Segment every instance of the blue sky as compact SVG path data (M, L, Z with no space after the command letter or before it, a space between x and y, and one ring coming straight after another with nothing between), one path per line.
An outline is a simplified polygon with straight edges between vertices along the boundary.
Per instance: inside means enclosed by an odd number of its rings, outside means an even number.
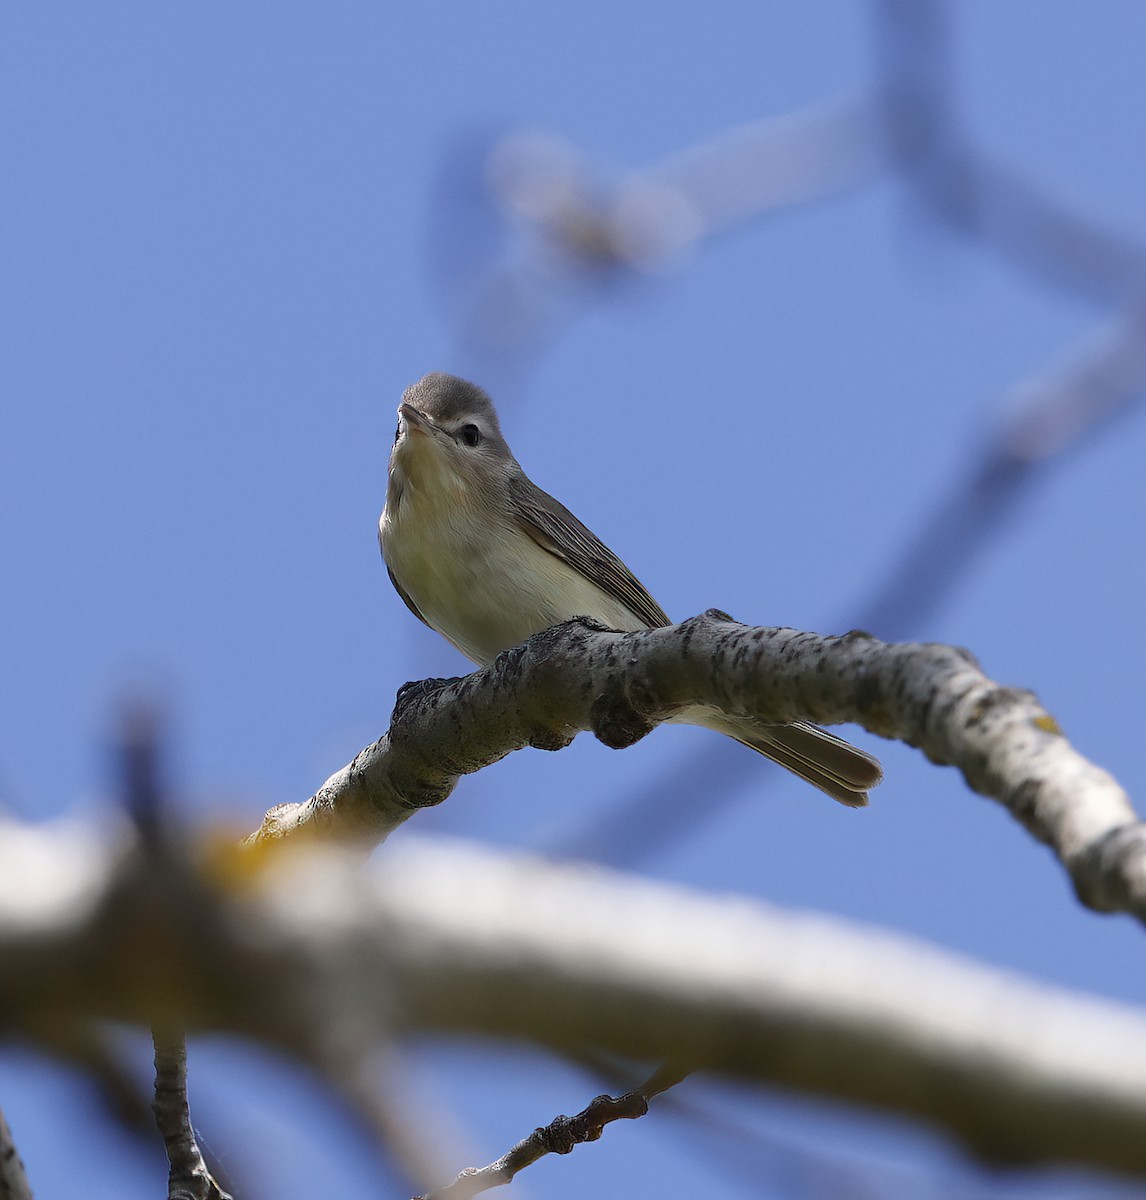
M1115 308L1051 287L936 223L896 177L731 229L654 274L587 291L542 346L498 362L457 335L468 271L490 266L508 238L473 169L489 141L514 130L546 130L579 149L603 186L741 123L854 94L876 79L872 12L866 3L584 4L154 3L9 4L0 15L0 396L0 629L0 799L28 818L109 810L106 738L118 695L141 683L164 693L172 718L174 771L186 819L252 827L269 804L302 798L385 728L394 692L407 679L467 670L461 658L412 619L388 585L374 532L400 390L429 369L452 369L494 389L508 439L526 469L620 553L674 618L718 605L744 621L841 632L855 622L924 518L966 474L1016 385L1071 358L1115 316ZM1140 929L1079 908L1059 867L1002 812L911 751L856 734L884 758L888 778L864 813L847 812L777 771L743 776L733 803L633 866L661 877L879 922L1057 983L1146 1003ZM999 681L1036 690L1079 749L1141 792L1143 420L1134 407L1044 474L913 636L966 645ZM1131 238L1146 238L1144 8L1131 2L965 0L950 22L957 108L973 140L1080 213ZM730 771L703 731L666 728L622 755L583 739L558 756L526 751L463 783L446 807L411 826L525 848L610 840L610 820L640 788L711 753ZM40 1058L0 1053L0 1098L41 1195L63 1194L84 1173L89 1196L153 1194L159 1165L91 1114L81 1086ZM369 1162L322 1105L314 1139L298 1136L313 1107L303 1080L259 1056L202 1046L200 1123L273 1146L280 1137L353 1196L377 1193ZM484 1162L557 1111L575 1111L596 1092L592 1081L519 1052L430 1048L424 1058L436 1089L456 1103ZM973 1194L1030 1194L1051 1184L986 1178L932 1139L778 1100L741 1106L752 1125L827 1153L873 1153ZM691 1195L714 1179L669 1117L621 1129L522 1184L554 1197L663 1181L666 1195ZM267 1194L306 1195L298 1180L281 1180ZM1093 1179L1071 1194L1107 1194ZM91 1180L84 1153L107 1172Z

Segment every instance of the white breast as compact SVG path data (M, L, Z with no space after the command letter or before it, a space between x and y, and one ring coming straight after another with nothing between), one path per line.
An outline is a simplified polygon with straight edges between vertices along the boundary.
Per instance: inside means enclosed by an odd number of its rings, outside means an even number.
M488 664L497 654L547 627L575 616L589 616L615 629L638 630L646 627L628 609L557 556L543 549L518 527L490 521L465 503L460 495L435 488L423 491L406 487L397 506L388 505L379 524L384 559L400 585L429 624L475 663Z

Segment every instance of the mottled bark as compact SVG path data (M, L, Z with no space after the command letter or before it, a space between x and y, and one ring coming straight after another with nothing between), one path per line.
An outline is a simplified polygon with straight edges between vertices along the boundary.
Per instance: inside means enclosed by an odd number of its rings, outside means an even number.
M1083 903L1102 911L1124 911L1146 918L1146 831L1116 781L1076 752L1032 693L994 683L964 649L932 644L888 644L858 632L832 638L780 628L746 627L713 610L680 624L642 633L618 634L580 621L560 625L501 655L490 667L461 678L408 684L399 694L390 731L334 776L308 802L273 808L252 840L261 843L307 834L377 843L420 808L443 801L461 778L527 745L558 750L585 729L613 747L629 746L678 710L697 703L771 724L806 719L826 725L852 721L883 737L899 739L922 750L934 763L958 767L971 788L1001 803L1063 862Z

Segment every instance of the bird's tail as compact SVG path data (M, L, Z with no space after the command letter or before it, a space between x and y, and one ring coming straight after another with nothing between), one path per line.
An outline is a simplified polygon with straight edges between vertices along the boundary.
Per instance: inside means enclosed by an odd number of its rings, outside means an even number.
M707 710L702 713L692 710L688 715L688 723L698 724L729 736L778 763L839 802L850 807L862 807L868 803L867 791L882 780L882 769L877 759L837 736L811 724L800 722L782 725L761 725L746 719L730 717Z

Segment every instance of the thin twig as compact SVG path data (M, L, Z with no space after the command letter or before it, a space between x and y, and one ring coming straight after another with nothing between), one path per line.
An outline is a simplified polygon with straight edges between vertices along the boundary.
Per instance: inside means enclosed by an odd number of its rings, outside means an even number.
M153 1107L157 1126L164 1142L169 1164L168 1200L232 1200L230 1194L221 1188L207 1167L192 1127L188 1103L186 1041L182 1033L155 1029L152 1033L154 1046L155 1080L155 1095Z
M166 836L163 783L160 770L161 740L159 714L155 705L137 701L126 706L121 717L121 733L118 758L124 811L131 817L153 883L157 878L175 884L186 865ZM230 1194L219 1186L207 1166L191 1125L187 1087L187 1052L185 1035L181 1029L153 1026L155 1084L152 1110L167 1153L169 1165L168 1200L231 1200ZM177 908L165 891L158 896L161 916L174 921ZM173 979L163 979L163 985L172 986ZM168 877L166 867L174 869Z
M662 1066L642 1085L620 1096L599 1095L574 1117L559 1115L546 1125L536 1129L498 1159L482 1168L469 1168L462 1171L454 1181L445 1187L415 1198L415 1200L466 1200L486 1190L507 1184L522 1170L548 1154L569 1154L576 1145L598 1140L608 1124L621 1119L638 1119L648 1112L650 1100L685 1079L690 1071L675 1065L667 1064Z

